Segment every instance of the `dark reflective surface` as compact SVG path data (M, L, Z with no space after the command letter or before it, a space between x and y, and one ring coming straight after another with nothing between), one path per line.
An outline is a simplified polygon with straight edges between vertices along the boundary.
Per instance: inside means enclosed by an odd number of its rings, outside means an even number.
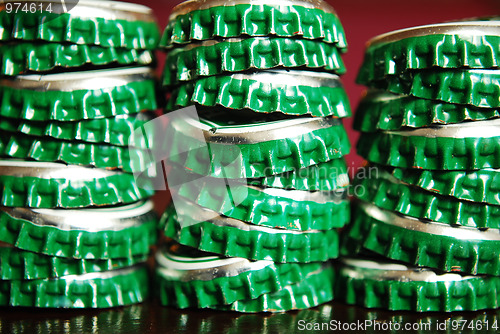
M415 314L407 312L397 312L375 311L334 303L326 304L314 309L273 315L257 314L243 314L202 310L179 310L162 307L153 301L140 305L110 310L96 311L47 310L0 308L0 333L169 333L203 334L208 333L234 334L239 333L318 333L330 332L351 333L499 333L493 327L495 320L500 327L500 311L477 312L446 314ZM363 326L366 321L372 321L372 326ZM416 330L404 330L407 324ZM398 331L396 323L402 326ZM352 329L342 328L349 325ZM485 329L487 320L489 329ZM464 325L463 331L458 330Z

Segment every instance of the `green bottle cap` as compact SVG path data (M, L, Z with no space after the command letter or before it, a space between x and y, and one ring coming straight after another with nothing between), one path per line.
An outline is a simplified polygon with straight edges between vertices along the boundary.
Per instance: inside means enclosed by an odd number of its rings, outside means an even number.
M0 75L11 76L19 75L28 72L45 72L61 68L68 70L73 70L80 69L85 66L144 65L149 65L153 63L154 57L153 51L118 48L109 48L107 47L70 44L46 43L42 44L34 42L10 42L0 45Z
M0 240L13 245L17 248L46 255L79 259L132 259L136 256L148 255L150 249L157 241L157 219L152 202L147 202L140 202L130 205L107 208L72 210L61 210L14 208L0 207Z
M484 274L500 276L500 264L498 260L500 253L500 231L496 229L480 230L473 228L454 226L433 222L424 221L380 209L369 203L358 203L354 212L355 217L344 242L347 249L344 253L349 253L349 248L358 250L366 249L391 259L408 263L412 265L428 267L448 272L462 272L474 275Z
M50 139L17 134L11 135L4 133L0 133L0 155L15 159L33 160L40 162L60 162L71 165L88 166L111 170L122 170L126 172L133 172L139 170L146 170L147 168L144 157L148 154L147 150L117 146L106 144L98 144Z
M350 184L350 180L348 172L348 167L344 158L340 158L316 165L286 173L266 177L258 179L248 179L247 184L262 187L267 187L292 190L317 191L333 191L347 188Z
M359 199L374 204L380 208L416 218L429 220L450 225L457 225L476 228L487 228L500 229L500 206L486 204L460 200L454 198L433 193L420 188L409 185L397 179L381 167L375 167L376 173L368 172L372 176L366 177L361 172L354 182L354 188L359 190L355 193Z
M76 166L69 166L64 164L9 160L0 160L0 205L11 207L49 208L77 208L123 204L128 204L148 198L154 195L154 191L137 184L134 175L120 172L101 169Z
M174 194L190 199L195 203L225 216L257 225L293 230L325 230L343 227L349 220L349 212L350 208L346 189L326 192L318 191L314 192L298 190L289 190L274 188L263 188L236 181L229 181L223 182L219 179L206 177L189 182L194 175L176 168L170 172L170 176L179 182L179 185L170 184L170 189Z
M353 125L354 129L362 132L389 131L397 131L406 128L417 128L438 125L442 125L474 121L486 120L500 117L500 111L496 109L481 108L465 105L446 103L432 100L428 100L405 95L398 95L386 92L375 90L370 90L361 101L360 105L356 111Z
M311 273L321 268L321 263L301 264L276 264L271 261L252 261L242 258L233 257L229 258L200 251L174 243L156 254L156 286L160 294L160 300L163 305L181 308L195 307L204 308L214 305L223 305L230 304L239 300L254 299L264 294L278 291L291 284L295 284L302 281Z
M483 108L500 108L500 100L498 97L500 94L500 69L448 69L438 71L426 70L406 72L398 76L389 76L384 79L370 83L370 87L382 89L393 93L410 95L415 97L455 104L463 104Z
M437 171L397 168L392 171L392 175L399 180L409 185L416 186L431 192L446 196L452 196L459 199L468 201L484 203L495 205L500 205L500 195L498 191L500 187L500 170L486 169L474 171Z
M262 36L297 37L304 39L311 39L334 44L343 51L346 51L347 43L343 27L334 9L324 1L310 0L297 1L289 0L276 2L248 0L236 0L228 1L213 0L209 1L185 1L174 8L160 45L167 48L200 40L249 36L253 37Z
M331 265L325 264L323 268L309 274L307 278L296 284L288 286L277 292L263 295L253 300L241 300L226 306L220 306L213 307L220 310L243 312L244 313L253 313L268 312L273 313L312 308L322 304L333 300L334 296L334 287L336 279L335 271Z
M76 259L60 257L54 257L13 248L13 245L4 244L0 242L0 280L30 280L55 278L72 275L83 275L89 273L95 273L123 268L146 262L148 254L138 255L130 258L101 260L95 259Z
M335 292L338 298L348 304L353 304L368 308L378 308L396 311L436 312L449 312L472 311L487 309L495 309L499 307L500 277L488 276L466 276L448 273L443 274L426 268L413 268L391 262L375 260L346 258L342 260L338 273L337 283Z
M142 111L158 109L153 69L146 67L123 68L40 75L24 75L0 80L0 116L10 118L37 121L79 121L88 119L107 118L121 115L136 114Z
M349 153L350 149L349 139L341 121L333 118L318 118L302 117L284 118L280 116L240 112L234 115L231 122L227 120L227 114L223 109L204 112L204 117L199 120L179 117L171 121L172 145L170 161L186 168L197 174L221 178L257 178L279 174L305 168L339 158Z
M254 37L250 38L234 38L221 41L212 40L195 43L170 51L166 61L163 77L163 85L168 87L178 85L183 82L190 81L203 77L219 75L229 72L239 72L253 70L261 70L285 67L290 69L305 68L312 70L320 70L340 74L344 74L346 70L339 51L334 45L323 43L319 41L284 38Z
M357 145L358 153L370 162L397 167L426 169L431 170L473 170L487 168L500 168L500 120L488 120L482 121L454 124L409 130L380 132L374 133L363 133Z
M60 278L40 280L22 280L0 281L0 306L47 308L108 308L141 303L146 299L149 293L149 278L147 266L136 266L130 268L90 274L65 276Z
M467 22L452 22L423 26L400 30L381 35L371 40L368 44L363 64L356 82L363 84L382 79L389 75L398 75L411 70L443 68L455 69L460 68L498 68L500 64L500 30L497 21L471 21Z
M201 250L233 257L241 257L256 260L268 260L276 262L296 262L303 263L327 261L338 256L339 248L338 234L337 230L319 231L295 231L257 226L219 215L213 211L199 206L186 199L185 202L177 201L175 207L170 207L163 216L160 224L164 230L165 235L181 243Z
M321 117L332 116L340 118L350 117L352 113L347 94L338 76L334 74L309 71L268 70L258 72L206 77L182 84L174 89L168 102L167 109L171 110L195 104L211 107L221 106L232 109L231 112L237 112L241 109L249 109L253 111L265 113L278 112L289 115L311 115L315 117Z
M0 40L4 41L15 40L38 41L95 45L99 45L103 47L111 47L133 49L147 49L152 50L156 49L160 39L159 27L155 21L153 12L150 8L140 5L125 2L113 1L99 1L77 0L71 1L67 4L55 0L39 2L20 0L5 1L0 8ZM16 9L19 3L21 9L29 7L28 11ZM67 7L73 8L68 11Z
M30 136L51 138L59 140L75 140L89 143L108 144L116 146L133 147L140 149L149 149L149 144L146 139L134 135L135 130L142 127L151 120L155 118L155 114L151 112L129 115L121 115L110 118L104 118L92 120L86 120L78 122L61 122L57 121L45 122L36 122L5 118L0 118L0 130L12 133L22 133Z

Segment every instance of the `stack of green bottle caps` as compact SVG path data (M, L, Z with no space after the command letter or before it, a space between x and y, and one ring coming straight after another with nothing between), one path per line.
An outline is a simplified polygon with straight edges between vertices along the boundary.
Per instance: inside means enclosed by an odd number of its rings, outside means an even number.
M333 299L334 271L331 261L339 254L338 228L342 228L350 219L347 189L349 182L344 155L350 152L350 144L341 119L351 115L348 99L339 77L345 70L341 55L347 47L342 26L333 8L321 1L187 1L174 9L162 40L162 46L169 51L162 82L169 92L168 107L170 118L169 186L174 202L162 218L167 245L157 253L157 286L162 304L182 308L208 308L246 312L277 312L310 308Z
M500 304L500 158L500 123L498 111L500 107L500 36L499 21L494 19L445 23L402 30L376 37L368 45L364 62L358 80L369 87L355 118L355 128L362 132L357 151L370 163L356 178L355 184L359 186L353 214L353 223L346 235L344 251L352 257L345 260L340 271L339 289L348 303L394 310L433 311L464 311L499 308Z
M135 129L143 126L152 116L149 112L156 109L155 79L150 65L160 34L150 8L114 1L37 1L5 1L0 4L0 202L0 306L14 306L55 308L106 308L142 302L148 294L148 272L145 266L151 247L156 241L157 221L150 198L153 194L152 188L139 187L132 173L131 151L136 155L147 154L147 144L139 140L131 140Z

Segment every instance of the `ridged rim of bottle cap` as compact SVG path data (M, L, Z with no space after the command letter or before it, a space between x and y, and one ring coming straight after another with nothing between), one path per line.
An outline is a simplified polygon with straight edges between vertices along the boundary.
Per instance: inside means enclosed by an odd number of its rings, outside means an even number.
M97 259L78 259L58 257L54 257L13 248L0 247L0 254L2 257L0 264L0 280L30 280L54 278L73 275L82 275L90 273L95 273L124 268L146 262L147 258L147 254L137 255L129 258L101 260Z
M148 154L148 150L142 150L130 147L122 147L106 144L99 144L58 140L34 137L23 135L11 135L3 134L0 138L0 151L1 155L15 159L33 160L41 162L62 162L70 165L89 166L99 168L115 170L122 170L126 172L131 172L139 170L146 170L145 161L144 157Z
M242 109L265 113L278 112L288 115L311 115L315 117L324 117L331 116L340 118L351 117L352 113L347 94L338 76L334 74L294 70L290 71L284 70L269 70L250 73L242 73L202 78L181 85L173 90L167 105L167 110L173 110L177 108L189 106L196 103L207 107L215 107L220 106L231 109L231 113Z
M144 265L128 268L99 273L94 273L82 275L75 275L43 280L24 280L0 281L0 304L4 306L46 308L109 308L140 303L146 299L149 293L149 279L148 270Z
M497 22L487 21L471 21L465 22L442 23L400 30L379 36L368 42L364 61L357 79L358 83L363 84L382 79L388 75L398 75L409 70L440 68L448 68L452 69L463 68L499 68L500 50L498 46L500 39L500 30Z
M239 300L254 299L264 294L278 291L288 285L300 282L311 272L318 270L322 265L318 263L306 264L276 264L271 261L252 261L241 258L228 258L190 249L190 254L183 255L176 252L171 252L163 250L156 253L157 265L156 269L157 287L160 292L161 304L175 306L181 308L194 307L205 308L211 305L230 304ZM181 249L187 246L174 245Z
M12 208L0 207L0 240L12 244L21 249L41 254L79 259L113 259L126 258L131 256L149 254L149 247L155 244L157 237L157 216L153 210L153 202L147 201L125 206L93 209L71 210L63 210Z
M499 307L498 298L491 295L500 292L500 278L492 276L463 276L456 274L442 274L426 268L412 268L398 264L374 261L366 259L344 259L341 263L338 272L336 292L337 296L348 304L354 304L369 308L379 308L402 311L429 312L433 311L440 312L475 311L483 309L494 309Z
M247 5L251 4L254 5L265 5L267 4L283 6L300 6L309 9L319 9L329 13L336 14L335 10L326 2L319 0L273 0L269 1L259 0L230 0L226 1L218 0L189 0L180 3L174 7L168 19L173 20L179 17L197 10L201 10L223 6L231 7L242 4Z
M0 45L0 75L11 76L23 74L27 72L46 72L58 68L72 69L79 68L85 65L99 66L106 65L148 65L152 63L154 59L153 51L118 48L112 48L72 44L44 43L43 44L28 42L11 42Z
M151 112L146 112L130 115L120 115L110 118L105 118L72 122L61 122L57 121L45 122L36 122L7 118L0 118L0 130L12 133L21 133L30 136L91 143L102 144L108 144L116 146L129 147L134 147L140 149L150 149L149 144L144 137L134 136L135 130L142 127L151 120L155 118L155 114Z
M496 153L500 150L499 135L500 120L487 120L460 124L453 124L408 130L371 133L362 133L357 146L358 153L368 161L395 167L428 169L429 170L474 170L486 168L500 168L500 155Z
M297 231L271 228L253 225L234 219L218 215L213 211L199 206L186 199L184 203L176 203L176 207L170 207L163 216L160 224L164 230L165 235L174 239L183 244L202 250L228 256L241 257L256 260L270 260L276 262L299 262L304 263L322 261L337 257L339 250L338 232L334 230L322 231Z
M133 82L121 87L103 90L66 92L58 92L50 91L46 92L31 90L19 90L6 87L0 87L0 116L12 119L20 120L46 122L54 121L65 122L92 120L137 114L149 110L154 110L158 108L155 86L153 80L143 82ZM102 95L106 95L106 100L102 101Z
M188 168L195 173L214 177L239 178L256 178L278 174L304 168L344 156L350 152L350 144L345 129L340 120L329 118L299 118L275 120L271 120L258 124L245 120L246 125L232 126L224 125L220 122L209 121L203 118L199 121L189 118L177 118L170 123L171 130L174 135L172 145L173 149L180 152L188 152L183 156L172 156L171 161ZM235 157L228 157L227 149L231 146L239 148L241 155L238 159L236 169L230 166ZM199 147L201 144L209 147L211 154L210 158L206 150L187 150L182 148ZM291 155L283 158L279 157L278 151L283 152L291 152ZM266 156L271 157L263 162L259 152L266 152ZM203 133L205 143L199 142L199 131ZM219 110L216 115L228 115ZM264 117L258 114L252 113L252 117ZM240 118L242 113L237 113Z
M226 306L219 305L213 308L221 310L242 312L245 313L252 313L269 312L273 313L312 308L322 304L333 300L334 296L334 287L336 280L336 273L331 265L325 264L323 268L310 274L307 278L297 284L291 285L277 292L263 295L258 298L251 300L241 300Z
M471 106L448 103L417 98L406 95L397 95L392 93L374 90L370 90L362 100L356 111L353 126L355 130L363 132L388 131L397 131L406 128L417 128L438 125L442 125L466 122L469 121L479 121L497 118L500 118L500 111L496 109L479 108Z
M80 208L133 203L154 195L153 191L137 184L133 174L124 173L95 168L88 168L77 166L70 166L63 164L13 160L0 160L0 204L8 207L53 208Z
M402 216L393 212L380 209L369 203L358 203L354 212L355 217L346 239L343 248L363 248L392 259L419 266L429 267L449 272L463 272L474 275L485 274L498 276L500 272L500 266L497 260L499 256L500 234L499 230L489 229L484 231L472 228L452 226L433 222L426 222L407 216Z
M498 206L459 200L452 197L444 196L430 192L420 188L408 185L398 180L388 172L379 166L377 175L368 178L364 177L358 178L353 183L365 191L358 191L356 195L361 200L372 203L378 207L386 210L393 211L409 216L420 219L425 219L449 225L458 225L467 227L500 229L500 206Z
M289 190L274 188L263 188L236 181L227 181L221 183L221 179L210 178L206 177L189 183L194 175L175 167L170 174L180 185L171 185L170 189L172 193L192 200L196 204L214 211L221 215L253 224L275 228L279 228L291 230L326 230L343 227L349 220L349 202L346 190L324 192L320 191L314 192L298 190Z
M24 75L0 80L0 115L8 118L38 121L78 121L88 119L105 118L119 115L136 114L142 111L157 109L154 74L150 67L130 67L124 68L40 75ZM102 99L104 94L107 99Z
M38 3L38 10L31 12L18 11L13 13L7 13L5 5L9 2L31 5L32 1L5 1L0 8L0 27L2 31L0 39L4 41L13 40L37 41L94 45L106 47L117 47L131 49L146 49L153 50L158 46L160 38L159 28L154 19L153 11L149 8L141 5L124 2L101 1L97 2L93 1L68 1L64 6L71 6L71 2L75 3L74 8L68 12L60 1L42 1ZM45 8L50 5L51 12L45 11Z
M500 170L496 169L485 169L474 171L438 171L396 168L391 173L395 178L407 184L421 188L431 192L446 196L451 196L461 200L483 203L494 205L500 205L500 200L498 190L500 187Z
M462 104L474 106L482 108L500 108L500 101L498 97L500 94L500 69L449 69L437 71L431 70L425 70L406 72L398 76L389 76L382 80L370 83L370 87L380 88L393 93L404 94L426 99L440 101L448 103Z
M163 75L163 85L167 87L178 85L183 82L190 81L203 77L253 70L262 70L278 68L307 68L340 74L344 74L346 70L339 50L333 45L311 40L302 40L286 38L251 37L253 38L233 38L222 41L211 40L193 44L172 50L168 55Z
M257 1L253 0L225 1L213 0L211 1L186 1L174 7L160 44L163 47L168 48L198 40L202 40L248 36L254 37L263 36L296 37L304 39L317 39L327 43L334 44L345 53L347 45L344 29L334 9L324 1ZM203 18L207 16L217 17L217 24L207 25ZM253 17L254 12L260 14L258 18ZM284 25L285 20L288 24Z
M313 191L331 191L343 189L348 187L350 183L350 178L348 172L348 167L344 157L302 169L296 170L286 173L266 177L258 179L248 179L247 184L255 186L294 190Z

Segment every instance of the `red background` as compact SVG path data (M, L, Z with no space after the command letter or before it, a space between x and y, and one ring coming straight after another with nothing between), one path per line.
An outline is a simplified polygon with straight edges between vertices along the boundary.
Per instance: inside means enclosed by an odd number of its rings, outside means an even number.
M348 72L343 78L344 84L355 111L364 87L355 84L355 77L363 59L364 48L366 41L377 35L397 29L458 19L467 17L500 15L500 0L426 0L411 1L397 0L376 0L372 1L360 0L329 0L328 2L335 8L345 28L349 45L349 51L344 57ZM152 7L160 25L163 29L167 22L169 14L174 6L181 2L180 0L136 0L136 2ZM355 145L359 135L352 130L352 120L347 120L345 124L353 144L353 152L347 158L349 166L358 166L362 160L355 153Z

